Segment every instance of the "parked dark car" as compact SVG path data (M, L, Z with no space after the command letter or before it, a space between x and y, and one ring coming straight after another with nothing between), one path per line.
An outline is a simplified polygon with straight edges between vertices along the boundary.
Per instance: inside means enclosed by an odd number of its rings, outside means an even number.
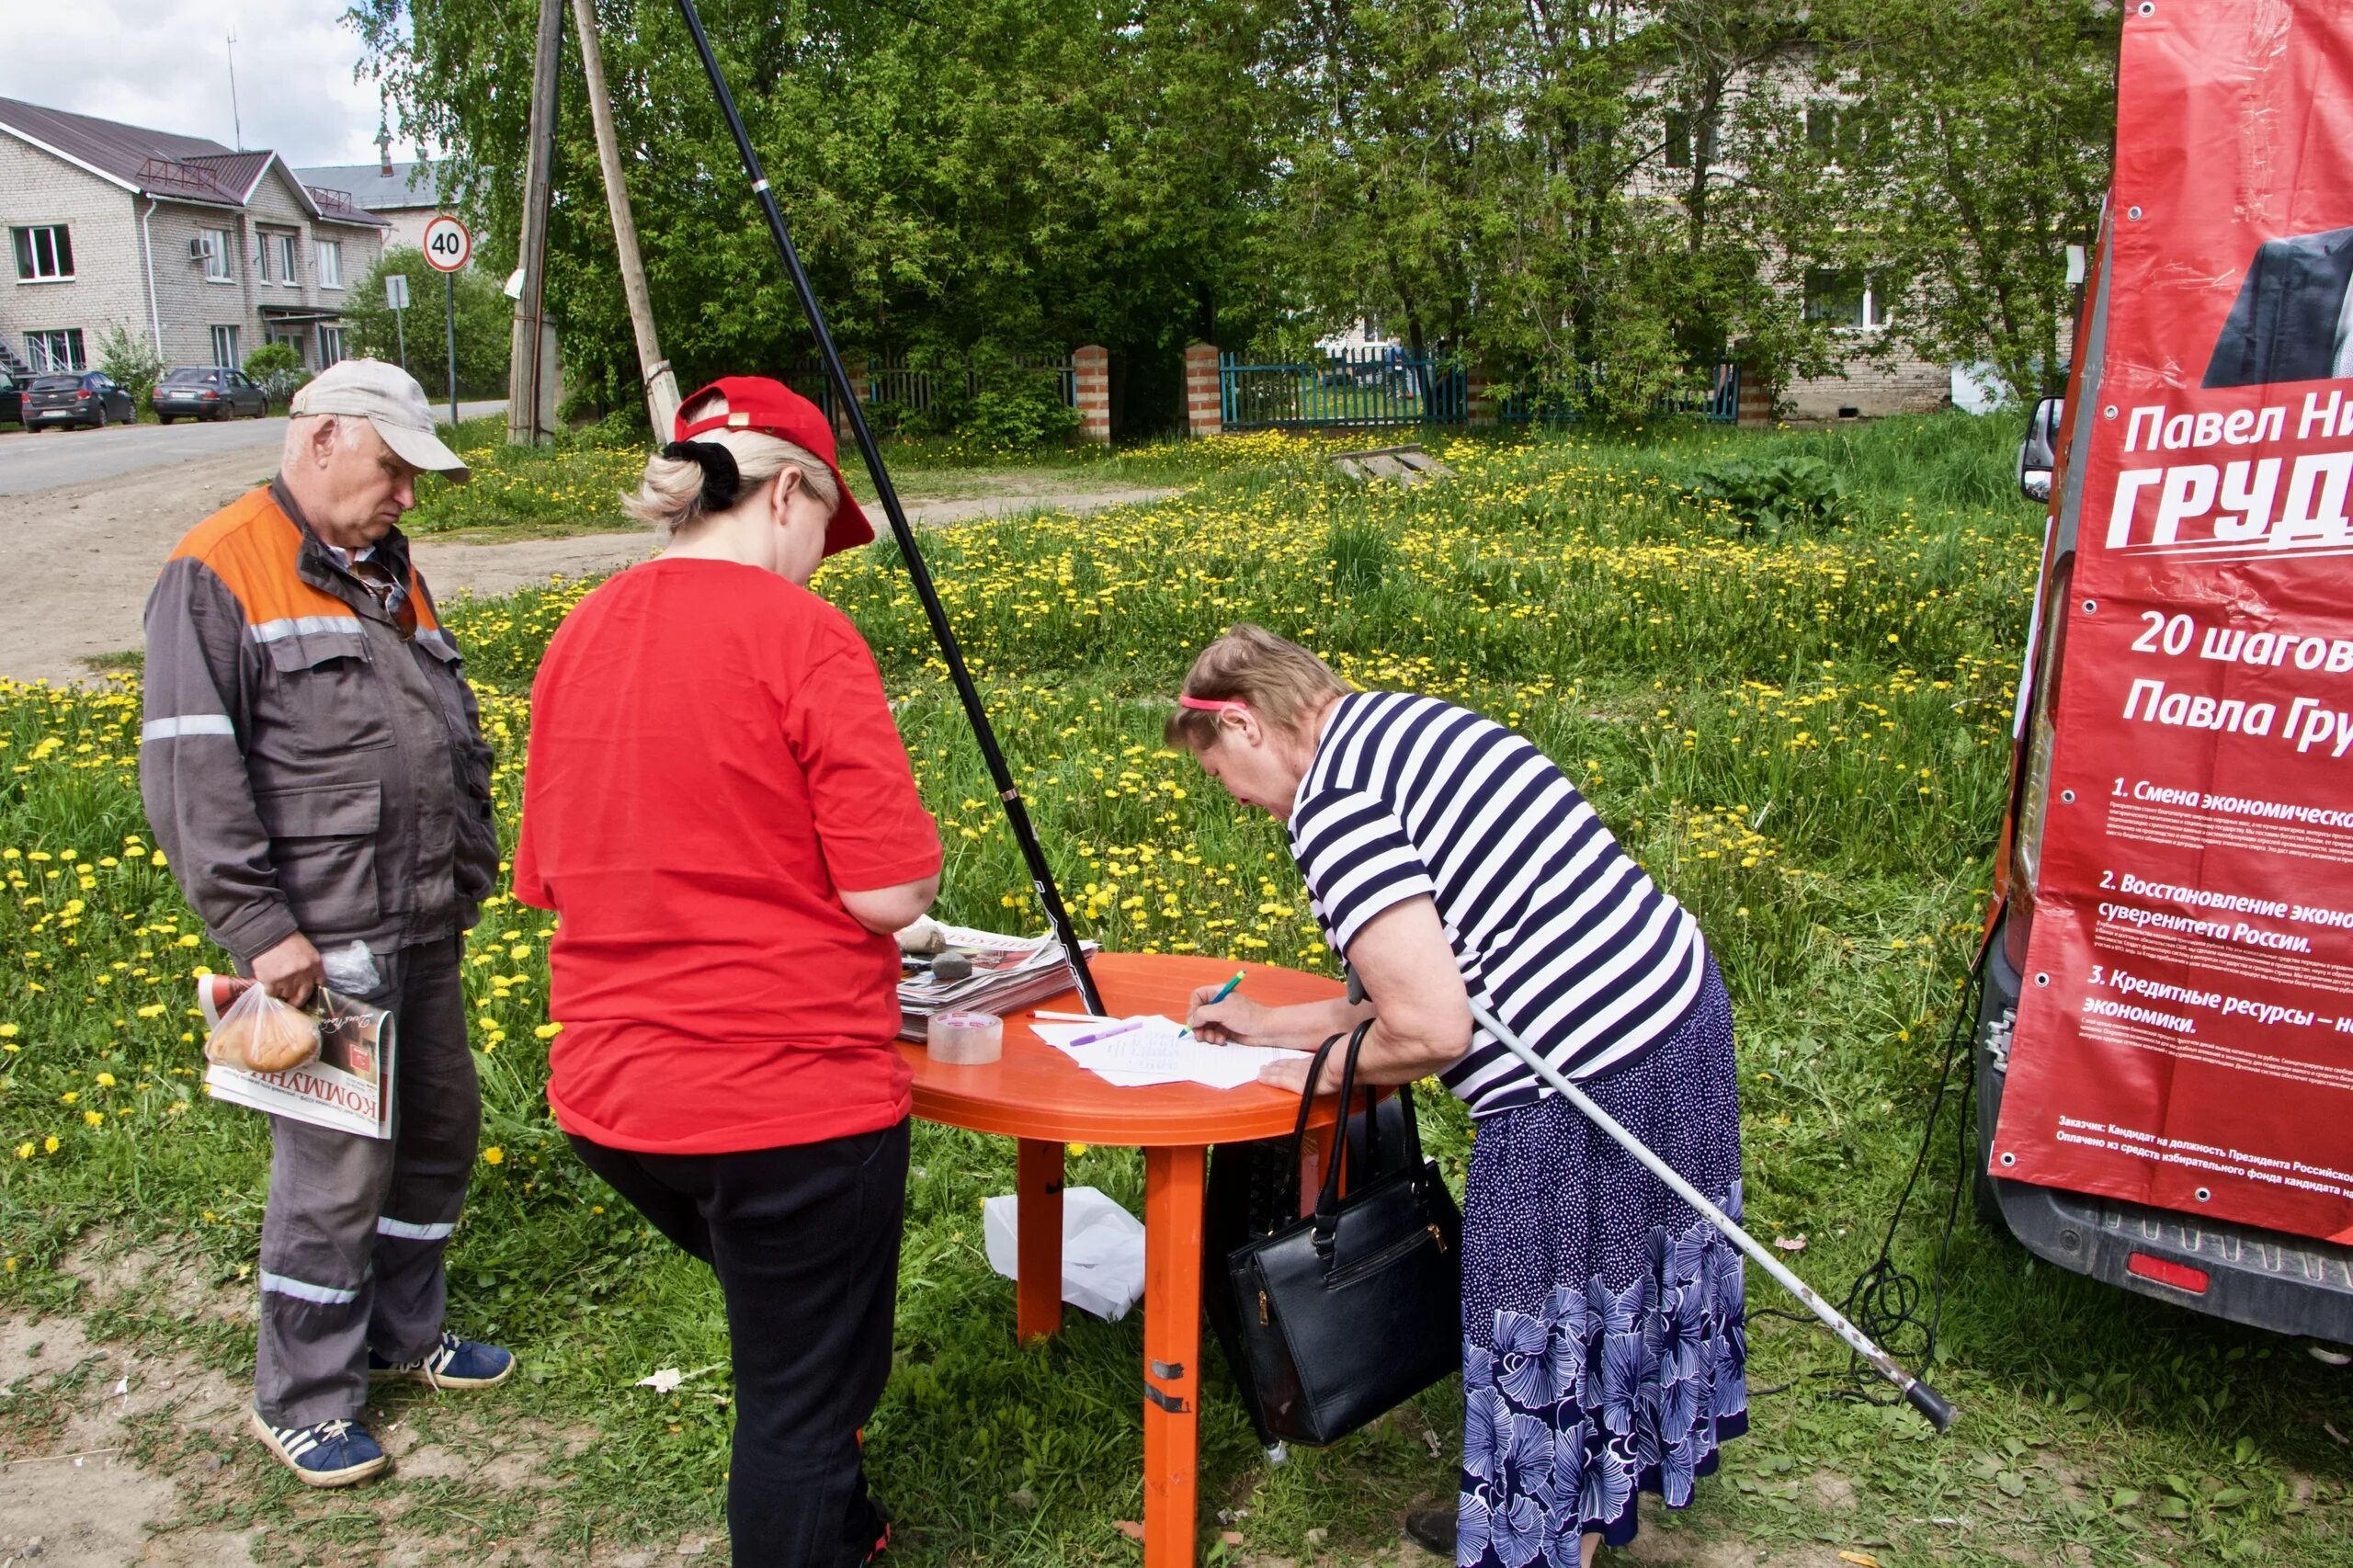
M240 370L223 367L171 369L156 385L151 399L160 423L169 424L180 416L216 420L244 415L259 418L267 415L270 403L264 390Z
M22 418L28 429L38 430L57 426L79 426L96 429L116 421L134 423L138 413L131 395L102 371L38 375L22 395Z
M0 370L0 422L23 423L22 393L13 379L6 370Z

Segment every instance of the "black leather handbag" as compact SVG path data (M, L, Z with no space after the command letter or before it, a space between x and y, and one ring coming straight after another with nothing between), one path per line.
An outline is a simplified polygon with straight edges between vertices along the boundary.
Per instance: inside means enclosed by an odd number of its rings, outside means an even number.
M1335 1442L1461 1368L1460 1214L1434 1163L1422 1160L1408 1101L1402 1148L1385 1152L1377 1117L1366 1117L1366 1169L1355 1173L1345 1199L1339 1194L1348 1140L1336 1146L1313 1214L1232 1251L1226 1263L1252 1393L1267 1432L1313 1447ZM1291 1144L1292 1167L1298 1168L1315 1087L1340 1037L1335 1034L1314 1054ZM1341 1110L1350 1104L1366 1023L1349 1036L1341 1075Z

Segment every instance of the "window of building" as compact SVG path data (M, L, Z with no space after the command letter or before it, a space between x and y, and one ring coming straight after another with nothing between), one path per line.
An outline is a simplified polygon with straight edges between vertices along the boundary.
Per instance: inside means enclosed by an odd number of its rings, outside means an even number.
M346 357L345 341L345 328L338 324L321 324L317 329L319 347L319 363L322 369L335 364Z
M1803 311L1807 319L1854 329L1877 330L1888 325L1890 296L1884 278L1856 269L1813 269L1807 274Z
M12 230L17 279L21 281L42 281L70 279L74 272L69 229L65 224L17 227Z
M204 276L209 281L233 282L231 260L231 233L224 230L203 230L198 236L204 265Z
M285 233L264 233L260 238L259 277L263 282L275 282L287 287L299 286L296 264L296 235Z
M314 246L319 287L340 290L343 286L339 242L319 241Z
M24 335L28 361L35 371L40 373L79 372L87 369L83 329L75 328L30 331Z
M240 328L236 325L214 325L210 329L212 361L216 366L233 367L240 365L239 343Z
M1808 145L1838 167L1852 170L1872 167L1883 163L1888 140L1885 121L1867 103L1813 100L1805 108L1805 133Z
M1682 110L1667 111L1665 121L1665 161L1670 168L1688 169L1693 165L1695 151L1701 165L1713 166L1716 150L1715 120L1713 116L1696 116Z

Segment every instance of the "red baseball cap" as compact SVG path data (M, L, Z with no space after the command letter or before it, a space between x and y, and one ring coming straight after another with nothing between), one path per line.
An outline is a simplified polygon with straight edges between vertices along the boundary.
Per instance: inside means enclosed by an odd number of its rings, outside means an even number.
M750 430L770 435L802 448L821 459L835 479L840 499L828 524L824 548L826 556L872 541L874 530L840 474L833 429L818 406L776 380L760 377L723 377L685 398L674 424L674 440L685 441L712 430ZM688 421L685 411L713 396L724 401L725 412Z

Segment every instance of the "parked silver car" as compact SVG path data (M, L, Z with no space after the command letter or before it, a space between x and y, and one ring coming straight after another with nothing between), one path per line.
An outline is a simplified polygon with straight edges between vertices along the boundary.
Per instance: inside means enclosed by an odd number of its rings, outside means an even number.
M151 400L160 422L167 425L181 417L218 420L243 415L262 418L270 411L267 392L241 371L228 367L184 367L168 370L153 389Z

